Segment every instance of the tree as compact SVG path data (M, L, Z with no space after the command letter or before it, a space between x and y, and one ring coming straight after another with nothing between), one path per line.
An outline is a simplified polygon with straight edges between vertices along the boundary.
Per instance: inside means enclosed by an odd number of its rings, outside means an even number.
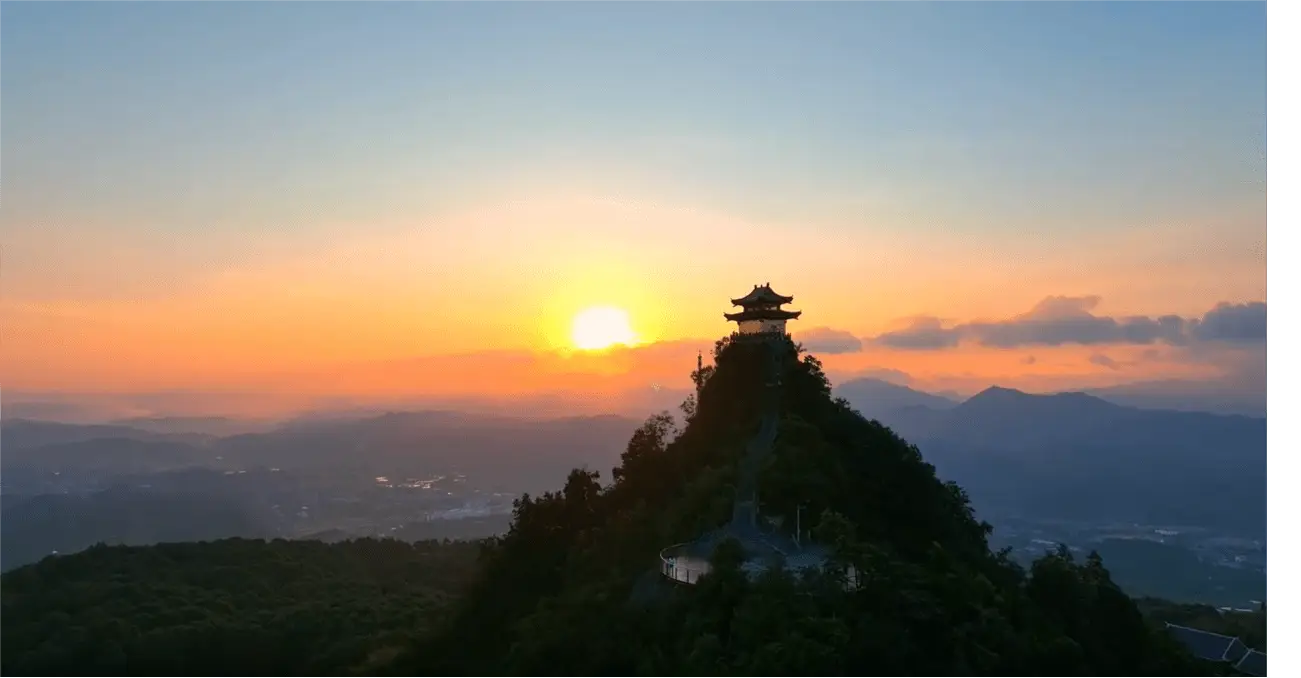
M9 675L249 675L340 674L371 669L419 637L431 635L454 599L466 589L476 566L479 544L362 539L331 544L307 541L226 539L212 542L161 544L147 547L97 546L77 554L46 560L5 573L0 580L3 624L0 628L0 672Z

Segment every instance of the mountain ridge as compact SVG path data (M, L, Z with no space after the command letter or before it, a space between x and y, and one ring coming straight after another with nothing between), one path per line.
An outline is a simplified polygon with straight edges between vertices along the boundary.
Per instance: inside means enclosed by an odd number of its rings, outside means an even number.
M919 406L874 412L869 404L854 404L923 448L942 476L962 484L982 511L1076 521L1091 519L1154 524L1198 525L1254 538L1266 533L1266 419L1249 416L1127 407L1081 392L1041 395L993 386L957 405L940 411Z
M1201 414L1218 417L1243 417L1253 419L1265 419L1265 415L1246 412L1217 411L1213 408L1207 409L1193 409L1189 407L1161 406L1142 406L1119 401L1107 395L1115 388L1118 392L1127 385L1104 388L1088 388L1040 393L1034 393L1015 388L993 384L965 398L959 398L938 394L874 377L860 377L847 380L834 387L835 394L849 400L868 412L879 407L868 401L871 396L887 396L883 409L890 410L920 406L932 409L953 409L973 400L995 397L1010 398L1024 396L1028 398L1051 398L1065 396L1084 402L1098 401L1117 407L1139 410ZM1149 382L1152 384L1181 383L1172 382ZM1135 385L1148 384L1141 382Z

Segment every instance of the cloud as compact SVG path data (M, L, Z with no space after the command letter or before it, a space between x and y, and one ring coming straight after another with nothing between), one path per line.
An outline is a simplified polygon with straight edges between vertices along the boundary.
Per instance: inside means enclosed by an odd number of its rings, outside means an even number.
M1190 334L1199 341L1218 341L1240 343L1249 343L1264 342L1266 338L1266 304L1262 302L1251 302L1242 304L1221 303L1205 314L1203 318L1192 325Z
M944 329L939 318L923 316L913 319L910 325L902 330L885 333L876 337L873 342L891 348L908 349L921 349L928 350L954 347L958 344L960 337L959 328Z
M798 334L796 338L808 350L815 353L835 354L854 353L861 351L863 347L862 340L848 332L827 327L817 327Z
M1095 365L1101 366L1113 370L1120 370L1120 365L1118 362L1106 355L1101 353L1095 353L1089 357L1089 362Z
M1096 296L1052 296L1044 299L1028 312L1003 321L978 321L946 327L937 317L915 318L908 328L878 335L871 342L892 348L929 350L953 347L964 341L993 348L1076 345L1149 345L1158 343L1184 345L1193 342L1256 342L1265 340L1265 302L1238 304L1221 303L1199 319L1184 318L1178 315L1113 317L1096 315L1092 312L1101 299Z
M834 381L840 382L866 378L875 379L902 386L910 386L914 380L910 374L902 370L885 367L874 367L865 369L842 372L836 372Z
M959 328L963 334L986 346L1004 348L1033 345L1058 346L1066 344L1147 344L1162 340L1173 343L1183 335L1185 320L1177 316L1115 318L1095 315L1091 312L1101 300L1096 296L1080 297L1057 297L1045 298L1029 312L1003 322L987 322L971 323Z
M1021 363L1025 365L1033 365L1037 362L1037 358L1033 355L1028 355L1021 360Z

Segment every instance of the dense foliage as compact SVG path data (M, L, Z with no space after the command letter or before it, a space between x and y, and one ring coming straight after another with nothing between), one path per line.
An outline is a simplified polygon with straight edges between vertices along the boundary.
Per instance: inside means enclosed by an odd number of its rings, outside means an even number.
M795 577L774 571L754 582L740 573L735 549L719 548L712 573L688 588L658 576L658 549L693 538L727 519L741 448L758 424L761 347L724 338L715 349L715 365L695 373L701 396L684 403L682 428L667 414L652 417L632 438L610 485L602 486L596 473L576 469L561 490L517 501L512 529L491 546L469 594L442 632L418 643L388 669L395 673L435 675L669 675L1199 675L1206 670L1146 623L1134 603L1112 581L1096 554L1079 563L1066 549L1045 555L1026 570L988 548L989 526L976 521L963 489L938 479L917 448L833 398L819 362L791 343L782 386L782 424L776 449L760 479L764 514L789 517L799 508L816 519L815 537L836 549L835 566L824 574ZM851 564L859 574L860 587L847 593L842 577Z
M313 541L227 539L215 542L162 544L148 547L97 546L72 556L51 557L5 574L0 579L0 674L9 675L334 675L368 671L415 638L426 635L447 608L449 599L467 587L480 549L477 543L406 542L366 539L329 545Z

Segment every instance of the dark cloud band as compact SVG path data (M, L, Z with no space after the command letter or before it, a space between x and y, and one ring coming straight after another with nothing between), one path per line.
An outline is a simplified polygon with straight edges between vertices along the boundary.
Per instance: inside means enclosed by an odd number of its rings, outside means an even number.
M974 322L945 327L937 317L916 318L904 329L880 335L871 340L874 344L893 348L925 350L948 348L965 341L988 347L1007 348L1038 346L1130 344L1141 345L1160 343L1179 345L1196 342L1264 343L1266 334L1266 305L1263 301L1240 304L1221 303L1200 318L1187 319L1176 315L1116 317L1093 315L1092 310L1100 300L1097 296L1071 297L1047 297L1027 313L999 322Z
M853 353L861 351L863 347L862 340L849 332L826 327L817 327L798 334L796 338L807 349L815 353L834 354Z

